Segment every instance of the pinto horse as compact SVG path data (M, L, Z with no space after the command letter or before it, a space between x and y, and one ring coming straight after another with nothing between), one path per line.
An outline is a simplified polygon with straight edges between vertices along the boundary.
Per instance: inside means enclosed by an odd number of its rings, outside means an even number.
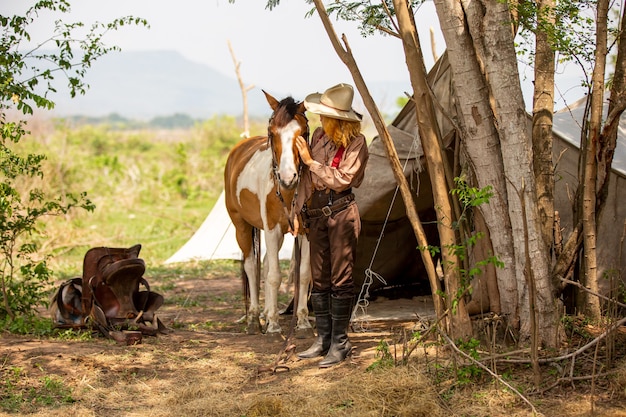
M293 202L300 179L301 165L295 141L298 136L308 137L308 123L303 102L297 103L291 96L279 101L263 90L273 112L269 121L268 135L248 138L241 141L229 152L225 168L225 195L226 207L236 231L236 239L243 253L243 275L246 298L249 290L249 307L246 299L247 333L252 334L261 333L259 298L260 276L259 229L265 233L266 257L264 261L266 334L281 333L281 328L278 322L278 292L281 280L278 254L293 215ZM300 274L300 285L298 289L296 333L313 333L308 317L307 299L311 276L308 240L300 235L301 249Z

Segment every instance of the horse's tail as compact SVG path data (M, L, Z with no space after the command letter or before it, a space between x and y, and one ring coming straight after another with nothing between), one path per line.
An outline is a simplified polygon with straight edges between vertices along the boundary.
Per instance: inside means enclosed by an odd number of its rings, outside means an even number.
M261 236L260 229L253 227L252 230L252 252L255 258L255 267L257 282L257 286L258 288L260 283L261 261ZM249 302L250 296L250 291L249 280L246 272L244 267L245 259L241 263L241 271L242 285L245 304L246 312L246 317L248 313Z

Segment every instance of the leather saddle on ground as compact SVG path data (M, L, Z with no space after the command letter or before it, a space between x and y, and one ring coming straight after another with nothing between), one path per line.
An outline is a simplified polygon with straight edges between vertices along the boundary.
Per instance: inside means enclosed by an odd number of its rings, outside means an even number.
M83 275L64 282L53 297L51 305L53 319L57 327L71 328L86 327L93 324L106 336L121 342L139 342L142 334L155 335L160 332L165 334L169 331L158 318L155 312L164 302L163 296L151 291L148 282L143 276L146 268L145 263L139 256L142 245L138 244L128 248L120 248L98 247L90 249L86 252L83 263ZM140 291L140 285L146 289Z

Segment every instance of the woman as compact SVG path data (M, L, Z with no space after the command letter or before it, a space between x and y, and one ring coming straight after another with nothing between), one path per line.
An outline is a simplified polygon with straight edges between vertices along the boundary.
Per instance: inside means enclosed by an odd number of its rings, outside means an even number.
M315 313L318 336L312 346L307 350L298 354L299 358L312 358L326 355L319 365L323 368L332 366L344 360L351 352L352 347L347 335L354 295L354 283L352 275L358 237L361 227L360 217L352 189L361 185L369 155L365 138L360 130L362 116L352 110L353 88L346 84L339 84L326 90L323 94L315 93L306 97L304 103L307 110L320 116L321 125L313 133L310 147L301 136L296 143L302 161L306 165L298 191L295 213L301 213L310 243L311 265L313 283L311 301ZM299 223L297 218L294 222L295 234Z

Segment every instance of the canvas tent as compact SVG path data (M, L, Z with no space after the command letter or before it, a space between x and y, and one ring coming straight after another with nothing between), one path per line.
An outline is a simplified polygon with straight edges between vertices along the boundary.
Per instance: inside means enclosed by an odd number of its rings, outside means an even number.
M408 286L427 287L426 291L430 291L425 270L415 236L407 216L405 206L397 187L396 181L382 141L376 136L369 146L370 157L367 165L363 184L354 190L362 221L362 226L354 272L355 280L360 287L364 281L371 280L370 290L393 286ZM419 139L414 102L410 100L387 128L394 144L401 165L414 197L414 202L430 244L435 245L439 244L431 185L425 165L422 147ZM428 75L431 88L441 104L447 108L453 107L453 99L450 94L451 88L451 79L447 60L439 60ZM439 111L438 120L446 148L450 146L454 138L452 123ZM372 275L378 279L370 280Z

